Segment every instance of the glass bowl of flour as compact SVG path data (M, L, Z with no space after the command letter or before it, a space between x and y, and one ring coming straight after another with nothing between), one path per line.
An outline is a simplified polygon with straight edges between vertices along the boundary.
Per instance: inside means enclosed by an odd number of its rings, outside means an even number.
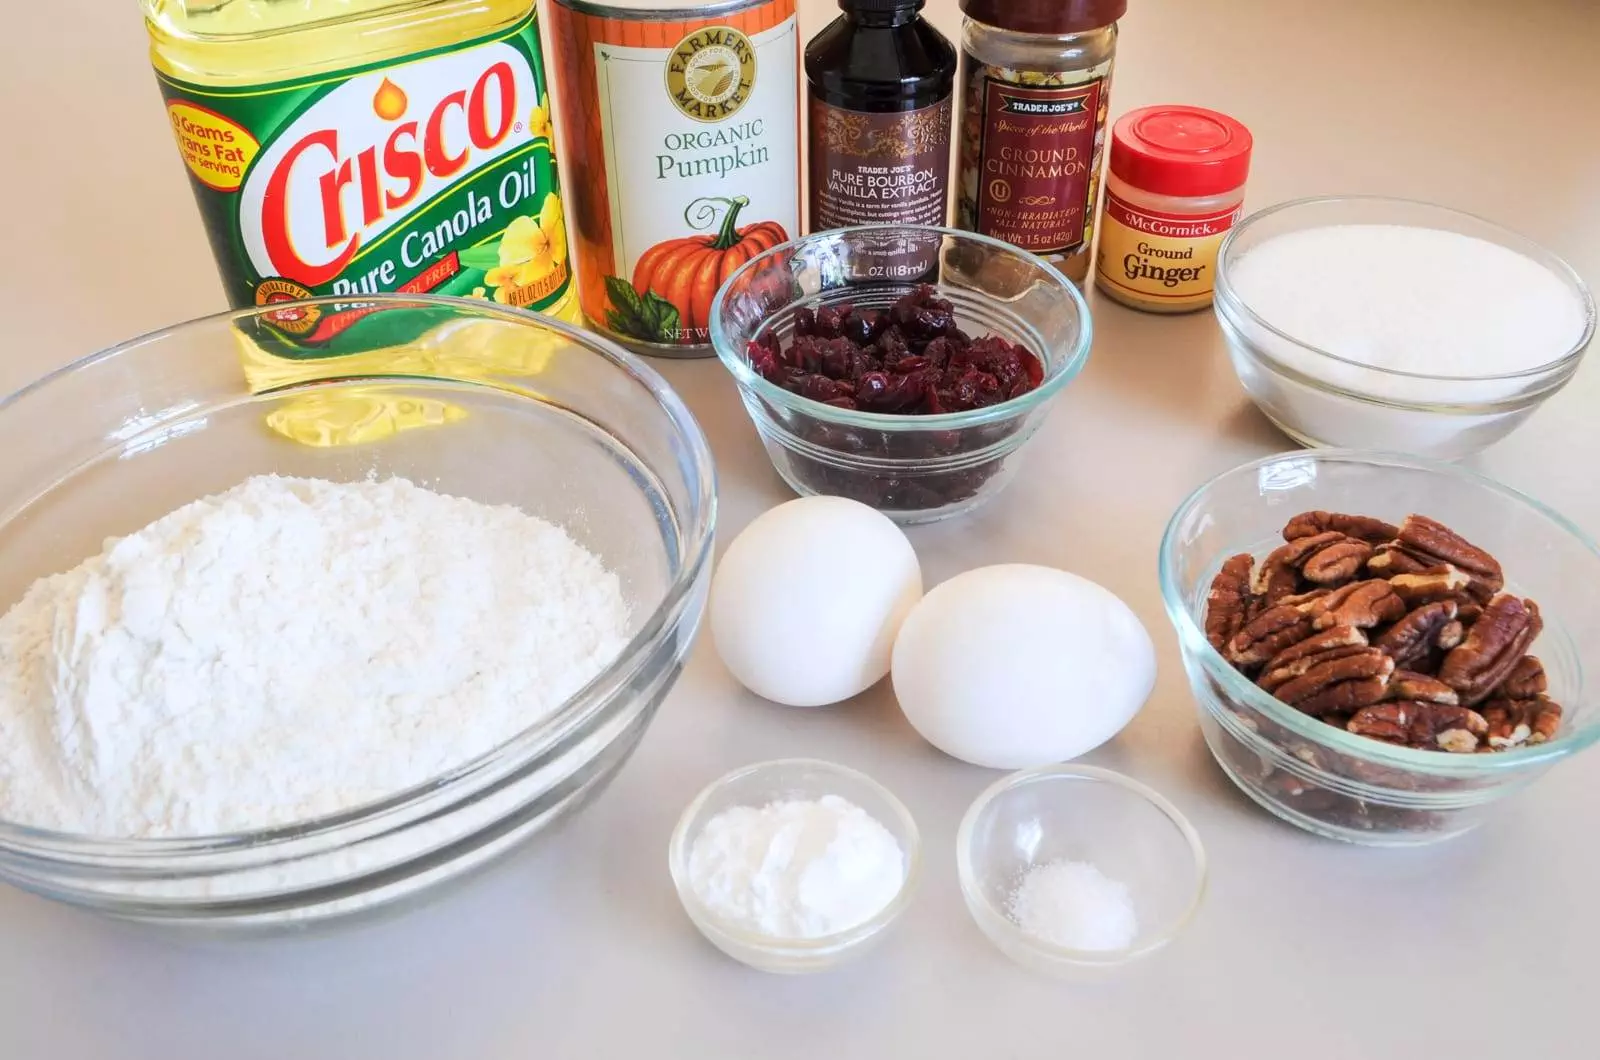
M1454 460L1482 449L1508 434L1571 378L1595 332L1596 308L1591 291L1564 260L1514 232L1465 213L1421 202L1371 197L1294 200L1256 213L1234 229L1220 250L1215 307L1235 370L1247 394L1278 427L1305 445L1382 449Z
M222 924L298 924L385 907L468 873L585 803L628 758L678 675L703 613L715 509L712 457L693 417L656 373L610 343L552 320L474 300L365 295L359 304L328 299L217 315L142 337L74 364L1 401L0 408L0 808L0 879L44 896L130 918Z

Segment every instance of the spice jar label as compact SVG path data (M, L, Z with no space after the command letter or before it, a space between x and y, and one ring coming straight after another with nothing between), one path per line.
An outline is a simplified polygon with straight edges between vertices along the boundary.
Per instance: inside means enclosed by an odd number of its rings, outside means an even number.
M1167 213L1131 204L1107 190L1096 257L1096 283L1139 301L1159 303L1165 309L1201 308L1210 304L1213 295L1216 260L1221 243L1241 213L1240 204L1205 215Z
M909 112L880 114L846 110L813 98L809 107L813 144L811 154L811 226L814 231L870 223L941 225L945 221L950 143L951 102L948 98L937 104Z
M1091 233L1090 210L1096 185L1097 157L1096 131L1105 82L1099 78L1067 87L1022 85L981 75L970 82L982 98L976 100L982 135L974 158L976 172L966 178L976 182L976 213L971 228L1038 254L1066 253L1086 243Z

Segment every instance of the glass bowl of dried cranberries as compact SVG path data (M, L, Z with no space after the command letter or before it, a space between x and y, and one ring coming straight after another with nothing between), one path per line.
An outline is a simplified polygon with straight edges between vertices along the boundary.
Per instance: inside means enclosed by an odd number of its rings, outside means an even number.
M901 523L928 522L971 510L996 495L1015 472L1018 452L1042 424L1050 400L1083 369L1091 343L1092 325L1084 298L1060 272L1031 253L980 235L931 227L875 225L824 232L773 248L739 267L721 288L711 308L711 337L717 353L737 381L743 402L779 475L801 495L836 495L864 502Z
M1600 698L1585 680L1584 663L1600 659L1600 548L1577 527L1536 501L1461 467L1412 456L1352 450L1318 450L1279 454L1228 471L1196 490L1174 514L1161 545L1160 580L1209 749L1225 773L1244 793L1278 817L1317 834L1365 845L1419 845L1458 836L1480 824L1498 802L1600 738Z

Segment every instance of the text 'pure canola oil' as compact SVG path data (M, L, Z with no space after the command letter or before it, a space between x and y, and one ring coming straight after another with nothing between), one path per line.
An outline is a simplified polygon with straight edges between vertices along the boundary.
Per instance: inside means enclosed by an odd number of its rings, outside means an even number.
M387 292L477 297L578 321L537 10L532 0L143 0L152 56L173 135L188 173L230 303L242 309L319 296L359 296ZM440 328L427 312L390 313L354 300L347 305L326 303L271 317L274 335L241 335L246 370L259 389L310 377L312 359L338 358L341 373L393 370L397 355L409 371L527 374L530 350L500 350L482 335L507 329ZM389 433L404 426L378 399L370 416L353 416L350 407L305 409L312 422L273 426L318 444Z

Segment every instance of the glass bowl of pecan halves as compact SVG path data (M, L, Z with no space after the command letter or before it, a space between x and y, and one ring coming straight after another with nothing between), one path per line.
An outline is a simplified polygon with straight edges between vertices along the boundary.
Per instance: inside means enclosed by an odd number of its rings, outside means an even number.
M1600 659L1600 550L1582 531L1538 502L1459 467L1414 457L1348 450L1324 450L1275 455L1225 473L1194 492L1174 514L1161 546L1160 579L1208 744L1225 773L1250 797L1281 818L1320 835L1370 845L1414 845L1457 836L1478 824L1492 804L1600 737L1600 698L1585 683L1582 661Z

